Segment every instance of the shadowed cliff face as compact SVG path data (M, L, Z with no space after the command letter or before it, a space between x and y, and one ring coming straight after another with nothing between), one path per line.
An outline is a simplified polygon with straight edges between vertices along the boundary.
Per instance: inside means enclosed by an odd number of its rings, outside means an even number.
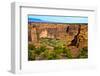
M81 48L88 47L88 42L87 44L88 40L88 25L86 24L59 24L55 23L57 24L51 23L32 23L28 24L28 39L29 43L35 44L34 45L39 47L41 45L40 40L43 38L48 38L52 39L61 40L63 43L64 41L64 46L68 47L71 51L73 57L77 57L79 54L79 49ZM46 46L51 48L53 47L51 46Z

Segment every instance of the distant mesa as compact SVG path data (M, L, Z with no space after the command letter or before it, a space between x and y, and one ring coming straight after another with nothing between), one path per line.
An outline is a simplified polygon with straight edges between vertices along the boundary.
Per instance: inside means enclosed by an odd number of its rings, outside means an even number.
M48 22L53 23L51 22L53 21L44 20L36 18L28 18L28 22L43 22L50 23ZM56 22L52 22L54 23L56 23Z
M30 23L31 22L41 22L52 23L52 21L49 21L45 20L47 21L36 18L28 18L28 22ZM53 23L55 23L54 21Z
M28 18L28 22L44 22L46 21L36 18Z

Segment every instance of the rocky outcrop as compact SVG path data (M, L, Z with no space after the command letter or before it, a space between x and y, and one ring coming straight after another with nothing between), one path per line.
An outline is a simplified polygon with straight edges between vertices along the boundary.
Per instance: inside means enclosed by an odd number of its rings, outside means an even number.
M64 24L50 23L30 23L28 26L29 30L28 28L28 38L30 42L38 42L40 38L53 38L62 40L66 42L66 46L74 46L78 47L76 48L81 47L81 48L87 46L88 38L88 28L87 24Z

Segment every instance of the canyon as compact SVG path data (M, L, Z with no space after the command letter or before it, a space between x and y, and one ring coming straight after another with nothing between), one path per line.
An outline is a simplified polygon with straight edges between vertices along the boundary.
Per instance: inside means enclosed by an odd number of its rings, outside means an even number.
M54 39L59 40L63 42L64 42L64 46L68 47L71 51L71 53L73 57L77 57L78 56L80 52L79 49L87 47L85 48L88 48L88 24L82 23L84 24L80 23L75 23L77 24L73 23L69 23L71 24L65 23L49 23L35 22L31 22L33 23L28 23L28 40L29 44L33 44L37 47L40 47L41 43L40 44L41 40L42 39L46 38L50 39ZM49 50L53 50L53 47L49 46L45 46L48 47L51 49Z

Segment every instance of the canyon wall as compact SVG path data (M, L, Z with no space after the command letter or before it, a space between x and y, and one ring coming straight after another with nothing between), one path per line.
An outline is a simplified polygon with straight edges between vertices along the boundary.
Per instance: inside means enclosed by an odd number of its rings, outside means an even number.
M33 22L35 23L29 23L28 26L28 41L32 43L38 43L41 38L52 38L64 41L66 42L67 46L76 46L81 48L83 47L87 47L88 45L87 46L88 42L87 44L88 40L88 25L86 24L67 24L63 23L65 24L55 23L39 23Z

